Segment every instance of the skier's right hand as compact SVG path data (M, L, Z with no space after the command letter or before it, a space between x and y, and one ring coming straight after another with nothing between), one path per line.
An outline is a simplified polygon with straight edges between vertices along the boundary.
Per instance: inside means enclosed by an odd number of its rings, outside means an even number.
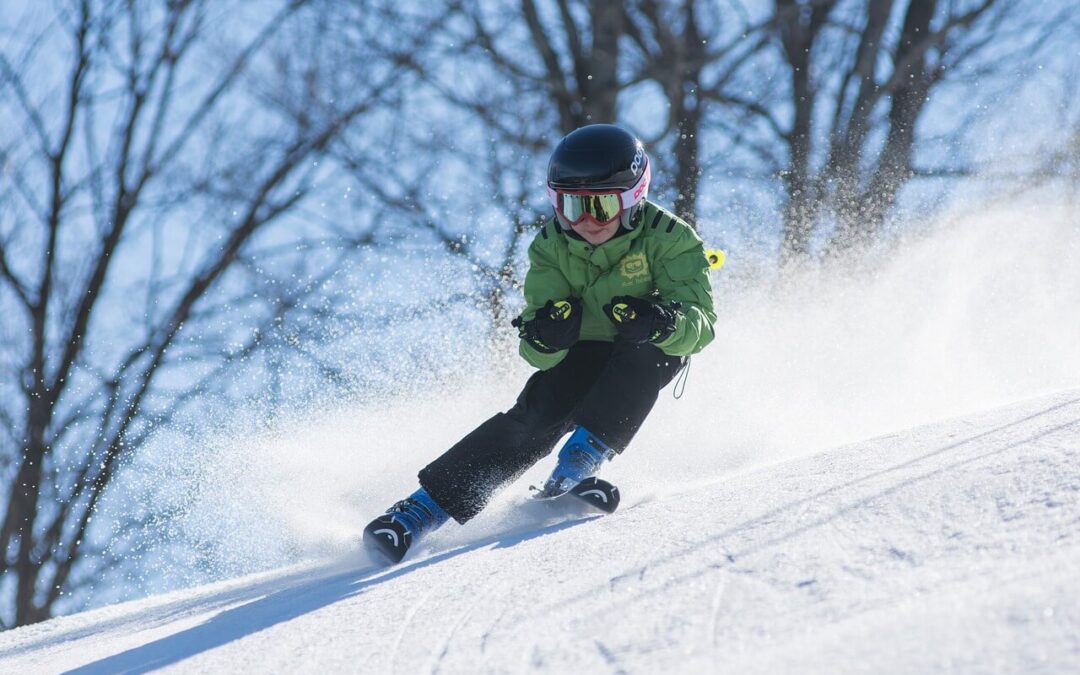
M578 341L581 326L582 312L581 300L576 298L568 298L558 301L550 300L538 311L533 319L525 321L519 316L511 322L519 331L519 337L539 352L548 354L567 349Z

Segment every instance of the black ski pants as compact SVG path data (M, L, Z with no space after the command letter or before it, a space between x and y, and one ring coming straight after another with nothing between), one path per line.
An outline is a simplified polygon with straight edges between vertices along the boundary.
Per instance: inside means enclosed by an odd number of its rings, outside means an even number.
M464 523L479 513L498 489L517 478L551 451L560 438L577 425L583 426L620 453L629 444L656 402L659 391L673 379L683 365L684 359L667 355L653 345L621 342L581 341L571 347L564 360L549 370L537 372L530 377L513 408L490 418L418 473L420 483L441 507L460 523Z

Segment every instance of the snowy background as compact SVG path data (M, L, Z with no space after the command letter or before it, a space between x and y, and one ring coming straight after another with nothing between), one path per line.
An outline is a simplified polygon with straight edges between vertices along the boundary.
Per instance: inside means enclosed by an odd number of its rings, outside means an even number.
M714 274L721 311L715 344L692 360L685 397L676 401L667 390L629 452L606 471L630 492L667 489L925 423L1076 386L1080 378L1080 234L1065 210L1019 209L959 218L895 255L872 272L831 270L725 295L724 271ZM511 406L529 367L515 364L508 374L492 379L474 371L419 392L370 405L327 407L257 434L211 436L202 448L162 445L160 463L148 466L148 478L164 496L183 494L187 509L173 520L177 536L191 537L191 546L213 546L215 564L237 571L289 561L293 556L344 553L355 546L357 526L414 488L416 471L494 412ZM515 499L551 469L544 463L507 491Z
M1080 388L1080 238L1075 227L1018 211L953 222L944 233L916 244L853 291L848 279L813 275L795 287L739 298L722 314L716 344L693 361L687 392L678 402L666 394L631 449L605 472L624 492L624 506L612 517L552 518L523 509L527 486L547 473L541 466L512 486L466 528L450 524L390 571L372 565L356 547L361 523L413 486L415 469L515 395L517 381L467 380L389 404L327 410L258 435L210 437L195 466L175 456L162 464L156 479L164 494L185 493L189 510L172 522L174 536L213 556L217 570L267 569L298 558L310 563L51 621L0 635L0 667L10 672L115 672L168 666L203 671L391 672L548 671L651 672L662 668L718 672L1076 672L1080 657L1080 589L1075 572L1080 556ZM787 342L809 338L815 348L798 359L775 359Z
M551 521L519 508L528 488L551 468L544 462L505 491L474 523L442 529L395 570L375 570L358 550L358 533L369 519L415 488L415 471L490 415L509 407L528 373L506 320L519 308L523 249L544 206L542 183L547 153L562 133L554 106L529 78L515 79L459 44L469 22L433 23L443 5L310 2L275 22L285 3L191 3L178 26L201 30L194 58L180 63L176 111L140 117L125 185L139 177L139 157L154 161L241 46L275 28L169 170L151 174L106 279L68 388L55 409L33 536L26 560L43 561L32 600L48 597L54 574L76 542L86 550L47 612L18 619L13 608L24 561L13 512L39 372L27 366L35 332L31 302L48 242L49 156L37 147L40 119L50 142L59 138L80 4L9 2L0 20L0 133L0 490L5 554L0 571L0 623L32 623L0 634L0 672L116 672L172 665L184 670L554 671L650 672L662 668L743 672L1077 672L1080 661L1076 538L1080 530L1080 173L1076 23L1067 3L1001 4L1013 13L974 24L991 46L935 92L919 124L918 165L935 169L908 182L879 237L850 255L782 262L783 181L758 155L784 153L736 113L707 117L696 221L706 244L728 250L728 264L712 275L719 316L716 342L693 360L684 398L666 391L633 446L604 472L623 490L625 507L612 518ZM144 27L148 45L165 34L167 6L87 4L116 22L91 22L104 56L91 71L65 179L53 303L43 319L46 352L61 352L77 302L124 192L110 188L131 98L124 95L131 26ZM119 365L126 354L141 367L183 290L222 250L290 141L371 99L330 144L298 158L268 195L285 210L266 221L185 319L138 421L125 433L101 421L110 401L129 401L137 379ZM672 205L679 138L659 83L648 79L620 89L616 118L647 138L661 173L654 198ZM91 473L114 469L81 539L69 520L49 539L49 519L67 505L82 461ZM789 125L791 111L766 96L785 87L776 52L765 51L738 77ZM516 11L495 3L463 3L513 43L529 36ZM834 29L858 17L864 2L839 2ZM139 441L137 451L95 455L110 439ZM742 26L726 15L709 38L721 42ZM753 25L770 6L751 2L739 20ZM557 25L556 4L538 2L545 25ZM648 56L627 43L626 70ZM468 106L482 103L499 113L494 124ZM387 59L399 44L417 61ZM570 3L583 27L589 4ZM519 145L500 138L507 128L521 132Z

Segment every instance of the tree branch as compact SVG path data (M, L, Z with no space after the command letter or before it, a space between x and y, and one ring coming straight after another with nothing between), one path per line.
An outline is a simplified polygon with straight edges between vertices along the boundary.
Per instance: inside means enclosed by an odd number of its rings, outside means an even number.
M32 311L33 303L28 294L25 285L15 275L8 265L4 241L0 240L0 278L6 280L9 286L18 299L23 308L29 313Z
M559 63L558 57L548 37L540 20L533 0L522 0L522 9L534 46L539 53L546 70L546 81L550 91L556 100L561 122L561 127L565 132L578 126L576 122L577 118L571 107L575 97L566 86L566 76ZM574 54L573 58L580 58L580 54Z

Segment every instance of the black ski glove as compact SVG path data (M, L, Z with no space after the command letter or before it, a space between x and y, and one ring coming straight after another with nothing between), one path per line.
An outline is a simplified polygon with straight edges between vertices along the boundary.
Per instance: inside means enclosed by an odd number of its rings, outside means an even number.
M581 300L576 298L568 298L557 302L550 300L536 314L534 318L524 322L520 316L512 321L512 325L519 329L519 337L539 352L549 354L569 348L578 341L581 326L582 310Z
M669 337L675 330L680 304L676 302L665 304L631 296L617 296L612 298L610 304L604 306L603 311L615 325L619 338L634 343L661 342Z

